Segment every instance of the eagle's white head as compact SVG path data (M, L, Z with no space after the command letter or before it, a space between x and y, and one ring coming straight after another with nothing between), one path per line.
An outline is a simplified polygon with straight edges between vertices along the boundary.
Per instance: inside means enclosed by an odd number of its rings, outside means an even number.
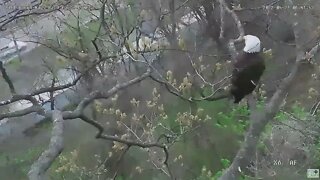
M245 46L243 50L243 51L249 53L255 53L260 52L260 39L258 37L251 35L248 35L244 36L245 43Z

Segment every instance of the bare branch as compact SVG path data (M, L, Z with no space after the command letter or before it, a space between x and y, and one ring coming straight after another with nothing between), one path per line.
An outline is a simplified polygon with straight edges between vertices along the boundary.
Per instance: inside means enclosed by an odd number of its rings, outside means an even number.
M175 38L176 36L176 29L177 23L175 21L175 12L176 14L175 7L175 0L171 0L167 3L169 3L169 8L171 12L170 14L171 28L172 26L171 33L171 38Z
M64 119L72 119L79 118L81 115L86 106L90 104L93 100L98 99L104 98L106 99L110 97L119 91L129 86L137 83L148 77L150 75L151 71L149 68L145 73L127 82L120 84L118 84L111 89L105 93L100 93L102 92L96 91L91 93L80 102L75 111L67 111L62 113ZM53 115L49 112L45 113L43 109L37 102L32 96L46 92L50 92L58 90L55 88L45 88L47 89L42 89L38 91L34 92L29 95L17 95L13 96L10 100L0 102L0 106L5 105L7 105L17 101L23 100L27 100L35 104L31 107L25 109L23 110L0 115L0 120L11 117L17 117L36 112L41 115L43 115L47 117Z
M46 172L49 168L53 162L59 155L62 151L64 146L63 137L64 125L64 121L62 117L62 113L59 111L54 110L52 116L53 121L53 125L52 134L48 149L43 152L36 162L33 163L30 170L28 174L29 179L32 180L43 180Z
M8 118L19 117L32 113L37 112L37 113L41 113L43 110L44 109L39 106L31 106L31 107L21 110L13 112L8 113L0 114L0 121L4 119L4 118Z
M169 153L167 147L163 144L155 143L151 143L139 142L130 140L122 139L119 137L108 135L103 134L104 130L103 126L101 125L97 122L84 115L79 116L79 118L88 123L92 125L98 129L98 134L97 132L96 138L101 139L103 139L111 141L115 141L126 145L129 147L133 146L137 146L142 148L146 148L157 147L163 149L163 150L165 154L165 160L163 163L166 165L168 165L168 161Z
M312 116L316 115L318 110L320 107L320 101L317 101L312 107L310 111L310 113Z
M98 53L99 52L100 53L100 51L97 50L98 49L95 44L96 41L101 31L102 27L105 27L105 11L107 0L104 0L102 4L102 6L100 10L100 16L99 18L100 22L98 30L95 37L92 42L94 42L94 45L96 49ZM100 56L100 54L98 55Z
M220 3L220 24L221 22L220 27L220 33L219 37L221 40L224 36L224 27L225 21L224 23L225 17L225 11L222 3Z
M25 95L20 95L14 94L12 98L9 100L2 101L0 102L0 106L8 105L9 104L13 103L17 101L24 100L31 100L29 99L33 97L32 96L38 95L44 93L50 92L54 92L60 90L66 89L73 86L77 84L77 83L81 78L84 75L82 74L81 74L71 82L66 84L54 87L48 87L40 88L40 89Z
M87 105L89 105L93 100L98 99L106 99L117 93L119 91L129 86L137 83L140 82L151 75L151 71L149 68L146 72L140 76L139 76L124 83L120 84L118 84L111 89L105 93L103 93L99 91L95 91L91 93L85 98L80 102L75 111L77 115L78 114L81 114Z
M50 98L51 104L50 102L51 108L51 110L54 110L54 103L55 105L54 98L54 91L51 91L50 94ZM54 87L56 81L56 79L54 76L52 79L51 88L55 88Z
M0 61L0 70L2 74L2 76L8 85L10 89L11 94L16 94L16 92L13 84L10 78L7 73L5 67L4 69L3 63L4 62Z
M87 72L93 68L98 64L107 59L115 57L116 56L109 56L95 62L92 66L91 66L87 68L84 72L79 75L71 82L66 84L53 87L47 87L41 88L32 92L29 94L23 95L19 95L15 94L10 100L2 101L0 102L0 106L2 106L10 104L17 101L24 100L29 100L29 102L31 97L37 95L44 93L51 92L53 92L69 88L76 85L86 72Z
M275 0L270 2L269 2L261 6L252 8L245 8L239 7L241 8L235 8L234 11L251 11L262 10L270 8L282 0Z
M102 58L102 56L101 51L100 51L98 46L96 42L97 39L93 39L95 40L92 40L92 43L96 51L96 52L98 55L99 60L103 59Z
M231 54L234 60L238 53L235 47L234 43L239 42L243 40L244 33L244 29L239 18L235 12L229 8L224 0L219 0L219 2L230 15L231 15L235 22L238 30L239 31L239 35L237 39L232 39L229 41L229 45L228 47Z
M15 15L8 19L2 23L0 25L0 31L2 31L6 30L5 27L5 26L14 21L20 18L29 16L34 15L42 15L52 13L52 12L60 10L61 8L66 6L70 3L72 2L70 1L65 2L67 3L57 6L59 7L50 8L50 10L38 11L31 12L23 14L21 14L27 10L18 10Z
M219 95L215 95L217 91L216 91L209 96L204 96L203 98L199 99L191 99L194 101L204 101L202 100L211 101L215 101L227 98L230 98L231 96L230 92L225 92Z
M8 105L9 104L13 103L17 101L23 100L27 100L31 97L28 95L13 95L13 97L11 99L3 101L0 102L0 106Z

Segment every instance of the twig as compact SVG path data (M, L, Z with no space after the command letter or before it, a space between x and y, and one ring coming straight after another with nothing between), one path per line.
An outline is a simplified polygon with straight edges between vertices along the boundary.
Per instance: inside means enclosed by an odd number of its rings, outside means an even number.
M100 10L100 14L99 21L100 19L99 27L94 39L93 38L92 42L96 42L97 39L101 31L102 26L106 25L105 24L105 11L107 0L104 0L102 3L102 5ZM98 49L96 46L94 47L97 49ZM99 52L101 51L96 51Z
M75 111L78 112L75 114L81 114L86 107L93 101L96 99L106 99L117 93L119 91L128 87L129 86L137 83L140 82L151 75L151 71L149 68L146 72L140 76L135 77L137 78L131 79L131 80L124 83L115 85L115 86L105 93L103 93L99 91L95 91L91 93L85 98L80 102Z
M320 101L319 101L313 105L310 112L311 115L314 116L316 115L318 110L320 107Z
M165 87L168 91L170 93L184 100L190 102L194 102L190 99L185 97L177 91L175 90L173 90L170 88L172 85L166 82L156 78L152 76L149 77L154 81L159 83L165 86Z
M188 54L189 59L192 67L196 74L202 81L204 83L212 87L213 87L213 84L209 82L202 76L200 71L195 67L196 64L195 63L192 59L192 57Z
M234 11L243 11L247 10L250 11L259 10L268 9L266 8L271 7L275 5L276 4L282 0L275 0L273 1L261 6L252 8L235 8Z
M219 91L214 91L211 95L203 97L199 99L192 98L193 101L204 101L202 100L209 101L215 101L227 98L230 98L231 96L232 95L228 92L222 93L224 94L216 95L215 97L216 92L217 92Z

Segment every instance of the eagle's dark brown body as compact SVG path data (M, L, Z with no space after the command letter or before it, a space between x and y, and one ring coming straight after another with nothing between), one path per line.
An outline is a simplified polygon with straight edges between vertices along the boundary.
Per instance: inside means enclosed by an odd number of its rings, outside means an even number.
M260 53L250 53L242 52L242 53L238 55L234 64L234 68L232 74L231 85L232 83L231 92L231 93L234 98L234 103L238 103L247 95L251 93L255 89L256 85L259 81L265 69L265 63L263 57L260 56Z

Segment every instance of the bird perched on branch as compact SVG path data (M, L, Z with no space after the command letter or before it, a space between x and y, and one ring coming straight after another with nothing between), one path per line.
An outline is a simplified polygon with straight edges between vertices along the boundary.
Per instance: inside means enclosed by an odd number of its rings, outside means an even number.
M265 69L265 65L264 58L260 54L260 49L261 51L260 45L261 43L258 37L251 35L244 36L245 46L240 54L236 57L233 65L233 69L231 81L231 90L230 92L234 99L234 103L238 103L247 95L253 92L257 85Z

